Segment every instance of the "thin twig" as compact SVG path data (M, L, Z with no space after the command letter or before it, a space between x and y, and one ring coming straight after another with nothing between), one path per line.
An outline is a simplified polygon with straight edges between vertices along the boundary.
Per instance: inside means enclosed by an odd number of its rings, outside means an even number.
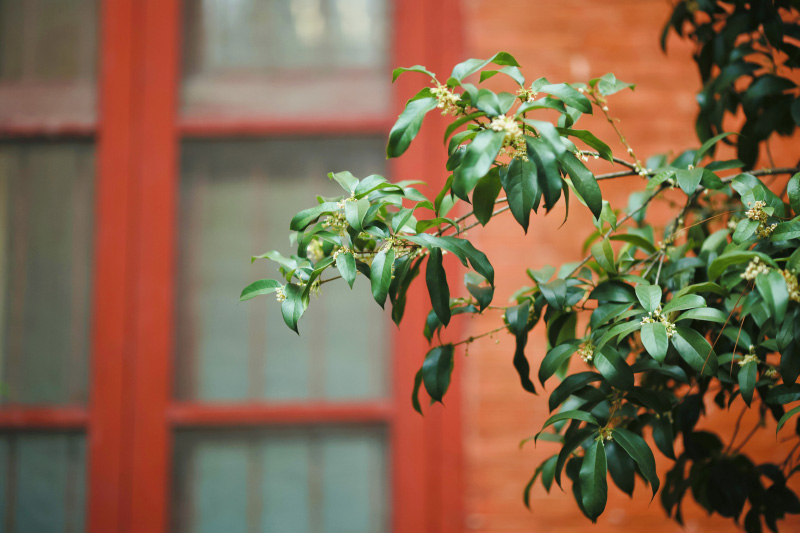
M463 344L467 344L471 343L480 338L492 335L492 334L497 333L503 330L507 329L505 325L492 330L478 335L472 336L464 340L452 344L454 347Z

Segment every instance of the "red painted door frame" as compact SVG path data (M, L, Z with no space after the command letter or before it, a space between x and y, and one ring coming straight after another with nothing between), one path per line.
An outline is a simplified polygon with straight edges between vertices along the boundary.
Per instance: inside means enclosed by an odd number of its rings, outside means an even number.
M392 496L392 530L396 533L454 533L462 530L461 432L459 379L454 379L446 409L429 408L424 419L410 409L411 385L427 347L419 332L430 303L420 286L409 303L403 330L395 335L391 402L348 406L298 405L282 408L253 404L226 407L178 403L172 400L174 284L180 136L270 135L285 133L277 123L182 123L178 116L182 8L180 0L102 0L101 35L100 119L98 133L98 219L91 404L89 411L89 532L161 532L169 530L173 430L183 427L354 421L387 423L390 433ZM426 64L437 72L445 72L461 56L458 1L397 0L394 4L393 65ZM438 144L441 130L433 119L407 156L391 164L392 175L405 178L416 176L443 181L443 159ZM328 132L374 132L383 121L372 119L335 124L300 126L293 134ZM417 91L421 80L408 77L395 86L393 111L399 113L406 99Z

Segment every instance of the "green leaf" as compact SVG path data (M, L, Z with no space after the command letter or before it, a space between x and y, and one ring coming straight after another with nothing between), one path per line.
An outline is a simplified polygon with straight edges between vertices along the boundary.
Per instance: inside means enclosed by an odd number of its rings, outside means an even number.
M615 484L625 493L632 497L635 484L635 476L636 466L634 460L612 440L604 442L605 449L607 460L608 471Z
M556 279L550 282L539 284L539 288L543 296L549 305L558 310L563 310L566 304L567 290L566 282L562 279Z
M461 117L455 120L446 128L444 136L444 144L447 144L448 139L453 132L461 126L475 119L480 117L485 116L485 113L478 111Z
M597 429L594 427L587 427L576 430L570 437L566 439L564 444L560 452L556 463L554 476L557 483L561 488L561 473L567 460L571 455L573 451L577 448L590 437L597 434Z
M241 293L238 301L244 301L249 300L257 296L269 294L284 286L280 282L270 279L263 279L252 283L245 288Z
M308 306L308 298L304 291L304 288L292 283L288 283L284 287L285 300L281 303L281 310L284 321L289 328L299 334L297 323Z
M360 181L355 177L348 171L344 171L342 172L334 173L332 172L328 174L329 179L335 180L346 191L352 194L354 193Z
M468 193L474 188L478 181L489 172L503 144L505 133L491 130L484 130L477 135L467 147L462 162L454 173L454 180L452 186L453 193L463 200L469 201Z
M774 268L778 268L776 264L768 255L760 252L748 251L731 251L723 254L712 261L708 269L708 276L710 281L714 281L730 266L749 262L756 257Z
M536 390L534 385L530 378L530 366L524 352L528 338L528 333L527 330L516 335L516 341L515 352L513 360L513 364L519 376L522 388L528 392L536 394Z
M565 401L574 393L585 387L590 383L602 380L602 376L594 372L580 372L566 377L551 394L547 404L551 412Z
M607 463L603 439L596 439L593 445L588 447L584 455L579 474L581 498L584 510L594 524L606 507L608 487L607 482Z
M616 273L617 271L613 250L608 240L605 239L591 246L591 253L601 268L607 272L612 273Z
M780 241L784 241L800 237L800 220L793 220L791 221L778 223L770 236L770 240L774 242Z
M661 288L657 285L644 284L640 284L635 287L636 295L643 308L650 313L655 312L660 305L662 292Z
M668 458L675 460L674 447L674 435L672 423L667 416L662 416L654 420L652 425L653 429L653 439L660 451Z
M715 146L717 142L730 135L735 135L738 133L730 132L724 132L713 137L704 142L700 148L695 154L692 164L696 166L702 159L706 152L708 152L711 148Z
M480 311L482 311L491 304L495 290L491 287L481 286L471 283L467 283L466 287L468 291L477 301Z
M781 385L777 385L771 388L767 394L765 401L770 404L777 404L784 405L784 404L800 400L800 384L794 384L790 385L782 384Z
M610 240L623 241L631 244L649 253L655 253L657 250L653 243L641 236L633 234L621 234L610 236Z
M565 83L559 84L550 84L539 87L536 91L558 97L566 104L586 114L592 114L592 107L591 103L587 97L572 87Z
M325 202L316 206L299 212L293 217L290 223L290 230L295 231L300 231L304 229L322 215L338 211L338 206L336 202Z
M706 307L706 302L704 298L695 294L689 294L672 298L663 308L662 313L665 314L677 311L702 307Z
M635 87L635 84L630 84L616 79L615 74L609 73L599 78L590 80L590 85L593 87L597 87L601 94L608 96L625 89L630 88L632 91Z
M442 250L439 248L435 248L430 251L426 272L426 282L433 309L439 319L445 326L449 324L451 315L449 303L450 293L442 260Z
M759 221L745 218L738 222L732 237L734 243L739 244L749 239L756 231L759 225Z
M394 249L383 249L377 253L373 259L370 270L370 276L372 295L376 302L383 308L385 303L391 281L392 271L392 267L395 257L395 253Z
M562 180L557 161L556 153L548 147L541 138L534 138L526 137L527 149L530 161L535 163L537 170L537 179L540 189L544 195L545 207L548 210L552 208L560 197L562 189Z
M787 193L791 207L795 215L800 215L800 173L796 173L789 181L787 185ZM795 103L800 103L800 98Z
M447 391L449 387L454 361L454 348L452 344L443 345L435 347L428 352L426 356L421 370L422 374L422 379L426 390L432 399L441 403L444 395Z
M613 387L624 390L629 390L633 388L634 384L634 375L630 367L622 356L615 350L609 346L605 346L595 352L593 362L598 371Z
M789 298L786 282L782 274L775 270L771 270L766 274L758 275L755 280L755 284L760 294L771 310L774 323L780 325L783 321L788 304Z
M708 376L712 376L716 375L718 364L717 356L708 342L701 334L694 330L677 325L676 330L671 339L673 345L681 357L685 361L696 371Z
M519 68L514 66L507 66L498 70L486 71L481 71L480 80L481 83L499 73L505 74L514 80L520 87L524 87L525 80Z
M777 425L776 431L776 435L787 421L795 415L800 414L800 406L797 406L787 412L782 416Z
M740 367L738 375L738 381L742 398L749 408L751 403L757 377L757 363L754 361L750 361Z
M422 411L419 399L419 391L422 384L422 369L419 369L415 375L413 388L412 395L412 406L418 413L422 415Z
M512 159L507 171L502 176L502 186L506 193L509 207L514 217L526 233L529 225L530 213L541 194L538 187L536 164L529 161L524 161L520 159Z
M637 464L640 470L644 476L651 485L653 496L657 493L660 483L656 471L655 459L652 452L644 440L638 435L624 428L618 427L613 430L612 434L614 441L620 445Z
M545 461L542 465L542 484L547 492L549 493L553 482L558 455L553 455Z
M490 58L485 60L477 59L469 59L455 66L451 74L451 79L447 81L450 86L452 80L459 82L468 76L482 69L491 63L503 66L513 66L518 67L520 66L512 55L505 52L499 52Z
M721 310L711 307L706 307L700 308L691 309L681 314L675 321L675 323L685 320L700 320L719 323L723 324L727 321L728 315Z
M411 141L415 138L419 131L425 116L428 112L436 108L438 102L436 98L432 96L431 89L426 87L408 102L403 112L399 115L398 119L390 131L387 147L387 158L398 157L404 153L410 145Z
M415 66L405 68L403 67L395 68L392 73L392 82L395 82L398 77L402 74L406 72L417 72L425 74L434 80L436 79L434 74L421 65L413 65Z
M587 169L585 165L570 152L565 152L560 160L562 165L572 180L576 190L586 203L592 213L596 218L600 218L603 205L601 191L593 174Z
M567 135L575 137L581 140L590 147L597 151L600 157L610 162L613 162L613 154L609 146L598 138L588 130L575 130L567 128L557 128L557 129L561 135Z
M641 324L641 337L642 343L646 350L654 359L660 363L664 362L666 357L669 343L665 325L659 322Z
M689 170L690 169L682 169L677 171L676 176L677 182L681 189L688 195L692 195L698 187L703 176L704 169L700 167Z
M345 216L348 223L353 229L359 232L363 230L363 222L370 207L369 199L363 198L354 202L350 201L345 201Z
M497 198L501 189L501 185L499 169L494 168L477 182L473 194L473 211L478 222L485 226L491 219L495 204Z
M557 370L574 354L580 342L575 341L559 345L554 347L548 351L541 363L538 374L539 381L543 386L547 379L554 375Z

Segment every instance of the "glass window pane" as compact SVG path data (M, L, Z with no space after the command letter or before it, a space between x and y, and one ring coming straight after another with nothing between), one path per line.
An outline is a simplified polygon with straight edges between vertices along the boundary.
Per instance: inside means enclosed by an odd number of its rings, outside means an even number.
M348 113L379 114L387 110L389 93L387 0L191 0L186 3L184 74L184 110L190 118L214 117L245 118L260 115L275 117L319 116L326 114L341 116Z
M246 285L260 278L276 278L280 276L272 261L260 261L250 265L250 257L274 248L290 256L288 222L294 213L315 204L314 193L341 194L341 189L326 177L327 172L348 169L362 177L384 167L383 140L366 138L245 141L197 141L184 143L182 162L177 320L177 390L179 398L211 401L331 399L348 400L380 397L386 393L387 335L386 318L371 298L368 281L358 278L353 296L345 283L330 283L320 297L314 300L299 326L306 333L298 336L284 325L276 299L267 296L239 304L238 295ZM356 322L367 335L356 335L351 322Z
M54 532L77 533L84 531L86 499L86 457L85 436L77 434L27 433L0 433L0 533Z
M36 143L0 143L0 304L0 380L5 386L2 403L48 404L83 403L87 395L87 364L89 348L90 303L93 239L94 160L92 144L87 143Z
M176 446L176 491L175 530L182 533L243 532L346 533L379 533L387 530L387 477L385 432L377 428L355 428L351 427L220 432L185 432L178 435Z
M0 4L0 122L19 124L37 123L70 122L90 123L94 120L95 80L97 53L97 0L2 0Z

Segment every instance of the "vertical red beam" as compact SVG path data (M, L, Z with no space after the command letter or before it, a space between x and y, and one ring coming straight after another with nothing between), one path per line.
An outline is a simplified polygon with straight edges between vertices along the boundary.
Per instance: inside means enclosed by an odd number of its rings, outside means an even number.
M88 439L88 489L89 495L87 523L89 533L118 532L120 524L120 491L122 484L121 448L122 444L123 367L126 348L126 333L129 299L131 253L129 248L130 216L129 196L132 179L132 161L130 131L132 104L132 28L133 0L102 0L100 12L100 34L99 119L97 145L95 264L94 269L91 380Z
M130 514L126 530L135 533L158 533L168 530L171 436L166 417L170 396L172 369L175 230L178 142L176 126L180 32L178 0L139 0L137 73L139 77L135 102L134 155L137 162L135 199L137 214L135 245L136 251L132 264L138 278L134 303L135 314L132 340L134 348L130 398L133 403L133 429L130 443L131 469Z
M463 530L463 505L461 408L460 366L457 360L452 384L446 398L447 408L422 406L426 414L424 419L411 409L410 400L415 376L429 347L420 332L430 306L424 283L418 280L410 293L403 324L394 336L394 399L396 412L392 429L393 533L455 533ZM427 65L442 80L446 79L453 64L462 58L458 0L427 2L423 0L396 1L393 66ZM431 185L428 195L437 193L446 178L444 164L446 159L441 145L442 121L431 113L418 137L404 156L391 162L391 171L394 179L414 179L421 176L427 178ZM428 82L422 75L406 74L394 86L393 111L398 115L408 99ZM459 276L450 275L454 290Z

